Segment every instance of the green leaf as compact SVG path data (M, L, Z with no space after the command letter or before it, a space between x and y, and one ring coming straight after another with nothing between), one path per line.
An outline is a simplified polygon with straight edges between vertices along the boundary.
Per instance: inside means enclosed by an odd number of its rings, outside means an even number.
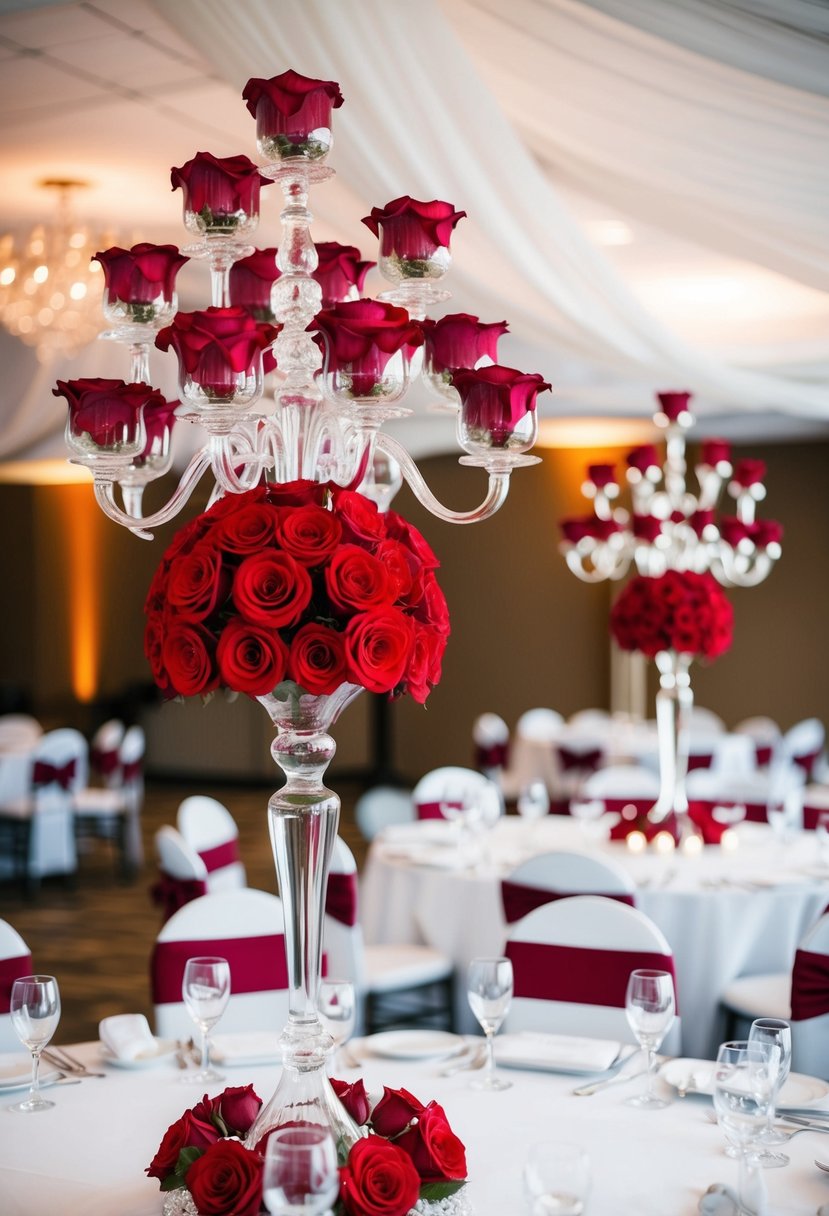
M226 1138L230 1136L230 1132L220 1112L221 1111L213 1111L210 1117L211 1121L218 1131L222 1138Z
M460 1190L466 1184L466 1180L449 1181L428 1183L422 1185L420 1191L420 1198L427 1201L438 1201L448 1197Z
M175 1173L183 1178L189 1168L199 1157L203 1155L204 1150L196 1147L186 1147L181 1149L175 1169Z
M176 1174L170 1174L160 1183L160 1189L165 1192L177 1189L185 1188L186 1185L184 1179Z

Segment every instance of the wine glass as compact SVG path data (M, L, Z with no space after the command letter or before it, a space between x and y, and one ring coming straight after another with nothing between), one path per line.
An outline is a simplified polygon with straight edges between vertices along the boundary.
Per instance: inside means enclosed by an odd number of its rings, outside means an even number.
M673 978L666 970L637 969L632 972L629 978L626 995L626 1014L628 1022L638 1042L646 1053L647 1063L646 1085L644 1093L627 1099L627 1104L645 1109L659 1109L668 1105L666 1100L657 1096L654 1090L657 1051L674 1020L675 1014L675 1000Z
M471 1010L486 1034L487 1058L485 1070L470 1082L472 1089L501 1090L510 1087L512 1082L503 1078L495 1072L494 1051L494 1035L500 1027L509 1009L513 993L513 970L511 961L505 957L473 959L469 965L467 992Z
M182 988L183 999L189 1013L201 1032L201 1062L198 1071L183 1078L185 1082L209 1083L224 1080L224 1076L211 1066L209 1060L209 1031L218 1022L226 1007L230 996L230 968L226 959L218 957L195 957L188 960L185 966Z
M538 1143L530 1149L523 1171L524 1191L529 1204L530 1216L548 1216L554 1212L559 1216L582 1216L590 1188L590 1163L587 1153L580 1147L574 1144L555 1142Z
M516 804L518 812L521 818L530 822L543 818L549 813L550 805L549 794L545 782L537 779L521 789L518 796Z
M30 1113L44 1110L54 1107L55 1103L42 1097L39 1085L39 1066L41 1052L51 1039L58 1025L61 1011L60 996L57 982L54 977L45 975L33 975L19 978L13 982L9 1007L12 1026L20 1042L29 1049L32 1057L32 1079L28 1097L22 1101L7 1108L12 1111Z
M268 1212L275 1216L324 1216L336 1201L339 1190L339 1175L335 1140L330 1130L323 1126L311 1124L278 1128L268 1136L263 1171L263 1201Z
M785 1144L788 1138L785 1134L776 1131L774 1127L775 1108L778 1095L789 1074L791 1063L792 1045L791 1028L789 1023L781 1019L769 1018L758 1018L752 1024L749 1034L749 1043L759 1042L770 1043L779 1048L779 1068L773 1080L771 1099L768 1111L766 1127L758 1138L758 1142L763 1146ZM764 1146L758 1156L759 1163L766 1168L780 1167L789 1163L789 1157L783 1153L771 1151Z
M713 1079L713 1099L718 1122L729 1145L737 1152L739 1161L738 1200L741 1211L755 1211L750 1192L758 1186L756 1148L772 1106L775 1079L780 1067L780 1048L778 1044L761 1040L750 1041L742 1040L724 1043L719 1048Z
M356 996L354 983L348 980L326 979L320 982L318 1001L318 1013L323 1026L335 1042L329 1065L334 1067L343 1047L353 1033L356 1014Z

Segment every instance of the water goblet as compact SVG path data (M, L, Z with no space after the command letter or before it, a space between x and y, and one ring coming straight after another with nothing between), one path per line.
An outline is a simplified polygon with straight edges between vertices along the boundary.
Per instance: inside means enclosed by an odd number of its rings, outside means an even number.
M263 1202L271 1216L324 1216L336 1201L339 1189L339 1175L335 1140L329 1128L318 1125L306 1125L279 1128L268 1137L263 1170Z
M326 979L320 982L318 1001L318 1012L322 1025L334 1041L334 1048L330 1058L329 1068L334 1068L344 1046L353 1033L356 1015L356 995L354 983L348 980Z
M757 1144L766 1124L774 1090L775 1078L780 1067L780 1048L777 1044L761 1040L742 1040L723 1043L719 1049L713 1075L713 1099L718 1123L725 1135L728 1145L736 1151L739 1163L738 1196L741 1211L755 1211L758 1191L762 1194L762 1182L757 1169Z
M12 983L9 1008L12 1026L18 1038L32 1055L32 1076L31 1085L27 1098L7 1108L12 1111L23 1113L33 1113L54 1107L55 1103L43 1097L39 1087L39 1066L41 1052L51 1039L58 1025L61 1010L59 989L55 978L47 975L34 975L19 978Z
M201 1035L201 1062L197 1072L183 1077L184 1082L209 1083L224 1080L224 1076L210 1065L209 1056L210 1043L209 1032L221 1018L230 997L230 969L227 960L219 957L195 957L187 960L182 987L183 1000L191 1017L199 1028Z
M653 1091L656 1068L656 1053L675 1018L675 999L673 977L666 971L647 969L638 969L631 972L626 993L626 1014L628 1022L639 1044L646 1053L647 1064L645 1089L643 1093L627 1099L627 1104L644 1109L661 1109L669 1103Z
M530 822L543 818L549 813L550 805L549 794L545 783L541 780L532 782L528 785L523 787L519 793L516 804L518 812L521 818Z
M524 1192L528 1202L531 1216L582 1216L590 1187L590 1163L587 1153L578 1145L559 1142L538 1143L530 1149L523 1171Z
M784 1153L771 1151L767 1146L784 1144L788 1141L788 1136L775 1130L774 1125L776 1101L779 1093L789 1074L791 1064L792 1042L790 1024L782 1019L768 1018L758 1018L752 1024L749 1034L749 1043L764 1042L776 1045L779 1049L779 1068L773 1080L771 1099L769 1106L766 1126L758 1138L758 1143L763 1146L758 1155L759 1163L766 1168L782 1167L789 1164L790 1158Z
M494 1052L494 1037L508 1012L513 993L513 970L511 961L505 957L473 959L469 965L467 990L470 1008L486 1034L487 1060L484 1071L470 1082L470 1088L495 1091L509 1088L512 1082L503 1078L495 1071Z

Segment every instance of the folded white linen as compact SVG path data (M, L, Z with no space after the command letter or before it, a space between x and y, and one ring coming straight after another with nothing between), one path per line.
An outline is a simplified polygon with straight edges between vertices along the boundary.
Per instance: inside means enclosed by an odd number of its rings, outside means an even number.
M535 1032L520 1032L512 1034L504 1034L495 1039L495 1053L498 1064L506 1066L580 1072L603 1072L617 1059L621 1043L583 1037Z
M222 1032L211 1037L211 1056L216 1062L227 1066L276 1062L281 1061L282 1056L279 1044L279 1033L272 1031Z
M158 1051L158 1043L153 1035L146 1017L142 1014L124 1014L110 1016L101 1020L99 1024L99 1038L112 1055L121 1060L136 1060L156 1055Z

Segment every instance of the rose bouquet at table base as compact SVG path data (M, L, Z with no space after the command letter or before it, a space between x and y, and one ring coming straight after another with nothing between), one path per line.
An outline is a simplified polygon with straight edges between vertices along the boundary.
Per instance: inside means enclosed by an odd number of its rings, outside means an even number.
M639 651L656 660L661 685L655 697L659 754L660 788L658 800L647 816L650 824L683 825L689 812L685 783L688 763L688 723L693 700L689 667L694 658L713 660L730 647L733 631L733 608L719 585L711 574L670 570L657 577L634 576L625 587L612 608L610 622L612 636L621 649Z
M384 1089L383 1096L373 1107L362 1080L352 1084L332 1079L331 1084L362 1135L353 1145L340 1145L340 1188L336 1211L351 1216L406 1216L413 1211L463 1212L466 1206L451 1201L466 1183L465 1148L451 1128L442 1107L433 1101L425 1105L405 1089ZM256 1137L256 1119L262 1103L250 1085L228 1088L213 1099L207 1095L169 1127L146 1173L160 1181L161 1189L170 1193L164 1204L164 1216L257 1216L263 1209L263 1163L267 1136Z
M394 695L406 692L422 703L439 677L449 626L447 606L434 574L439 562L420 533L394 512L380 513L374 503L358 493L332 485L303 481L261 487L224 498L179 531L162 559L147 595L145 649L157 683L170 696L208 695L220 687L256 697L270 715L277 732L271 750L287 781L269 801L269 828L284 911L289 991L289 1020L281 1039L284 1067L277 1092L258 1117L254 1140L281 1124L298 1120L330 1126L337 1140L352 1144L360 1133L327 1082L324 1063L333 1043L317 1016L324 898L330 858L338 826L340 801L321 780L336 748L328 730L361 689Z

